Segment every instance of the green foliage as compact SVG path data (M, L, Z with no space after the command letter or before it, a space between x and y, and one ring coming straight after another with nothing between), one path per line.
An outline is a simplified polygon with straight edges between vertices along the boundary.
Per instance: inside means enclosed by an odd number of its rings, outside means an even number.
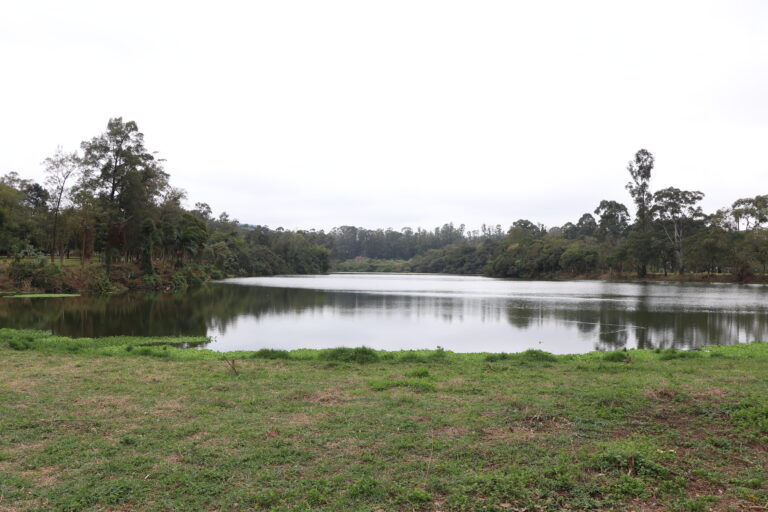
M108 295L115 292L115 288L114 286L105 274L100 275L90 282L88 288L91 293L95 295ZM155 276L151 276L154 282L159 282L159 278Z
M285 350L269 349L264 348L252 353L251 356L252 358L265 359L291 359L291 353Z
M598 265L598 253L596 248L590 247L585 247L577 245L572 245L565 250L562 254L559 261L561 268L573 274L582 274L596 270Z
M730 417L734 423L743 427L753 429L762 434L768 434L768 402L755 397L751 397L740 402L730 409Z
M558 360L557 356L545 351L533 349L530 349L525 351L520 354L519 358L524 361L537 362L557 362Z
M341 347L339 348L326 350L322 352L320 358L329 361L335 361L362 364L366 364L379 361L380 357L378 353L374 350L366 347L349 348Z
M659 359L663 360L667 360L687 358L693 358L702 357L702 353L698 351L684 351L673 348L670 348L659 351Z
M183 273L177 273L172 274L170 281L172 288L176 291L184 291L189 287L186 277Z
M411 266L407 260L391 260L367 258L360 256L353 259L335 263L333 270L337 272L394 272L399 273L411 271Z
M509 360L511 357L511 355L507 353L501 352L503 353L494 353L486 355L484 359L487 362L496 362L500 361Z
M8 273L10 278L16 286L21 287L31 286L42 290L46 292L57 293L65 293L75 291L70 285L65 282L64 274L60 267L50 264L44 258L37 261L14 260L8 267Z
M631 356L625 351L614 351L606 353L603 357L603 360L610 362L617 362L626 363L631 362Z
M32 347L29 340L19 339L13 339L8 342L9 347L14 350L21 351L26 350L30 350Z

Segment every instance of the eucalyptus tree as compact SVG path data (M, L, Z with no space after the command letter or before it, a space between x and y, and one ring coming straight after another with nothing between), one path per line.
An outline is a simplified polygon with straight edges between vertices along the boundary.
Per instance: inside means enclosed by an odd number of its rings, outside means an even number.
M748 230L755 227L758 227L768 222L768 195L759 195L752 198L744 198L736 200L733 204L731 211L738 230L742 221L745 223L745 229Z
M692 221L704 219L704 215L697 203L702 200L704 196L703 192L681 190L674 187L670 187L657 191L653 196L654 201L653 212L658 215L659 222L666 237L672 245L675 256L677 260L678 273L682 274L685 270L684 261L684 249L685 229L691 225Z
M608 200L602 200L594 211L594 214L598 216L598 223L596 233L597 237L602 241L607 241L612 245L616 244L618 240L624 236L629 226L629 220L630 216L626 206L616 201Z
M70 184L80 169L80 160L76 152L70 153L65 153L62 148L58 147L55 153L44 161L46 177L46 183L51 200L51 207L53 218L51 233L51 244L50 259L53 263L57 247L63 264L64 254L63 247L58 247L59 237L59 219L63 203L68 199L68 193L71 188Z
M651 240L650 225L652 218L652 213L651 209L653 196L650 190L650 180L655 161L653 156L647 149L641 149L635 153L634 160L628 162L627 169L632 179L626 186L637 208L636 212L635 229L632 239L637 265L638 275L643 278L647 272L647 265L651 256L647 250Z

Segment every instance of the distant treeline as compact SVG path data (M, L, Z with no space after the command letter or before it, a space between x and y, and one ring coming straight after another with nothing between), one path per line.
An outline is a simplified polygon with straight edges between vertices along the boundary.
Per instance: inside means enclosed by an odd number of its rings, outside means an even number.
M69 153L60 149L44 162L46 179L42 185L11 172L0 177L0 254L18 262L76 256L85 264L90 261L102 263L108 272L114 264L132 264L145 276L152 276L162 269L193 269L198 278L296 273L325 273L331 269L435 272L529 278L603 274L644 276L648 273L687 272L729 273L741 280L765 271L768 260L768 238L764 227L768 220L768 195L739 199L731 206L706 215L698 205L704 193L669 188L653 192L649 187L654 158L647 150L639 150L628 166L629 180L627 187L634 204L632 216L628 207L614 200L602 200L593 212L584 213L575 222L551 228L521 218L506 231L499 225L471 231L449 223L432 230L406 228L385 230L343 226L329 230L288 230L242 224L223 213L215 217L207 203L197 203L191 210L183 207L184 191L172 187L163 162L144 146L144 137L134 122L111 118L105 132L81 143L79 151ZM26 275L23 267L16 273Z

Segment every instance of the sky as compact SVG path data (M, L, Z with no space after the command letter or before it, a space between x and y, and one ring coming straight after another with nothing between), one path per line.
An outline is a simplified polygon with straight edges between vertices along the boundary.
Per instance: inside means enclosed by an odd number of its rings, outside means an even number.
M148 148L163 157L173 185L186 190L188 207L200 201L245 223L274 227L327 229L344 224L373 228L434 227L451 221L474 229L484 224L508 226L521 217L553 227L577 219L607 198L629 205L627 163L638 149L647 148L657 158L651 184L654 190L671 186L705 192L704 209L710 213L740 198L768 193L768 1L611 1L291 0L239 2L71 1L2 2L0 15L0 175L14 170L24 177L43 180L42 161L60 146L69 151L104 131L110 117L137 121Z

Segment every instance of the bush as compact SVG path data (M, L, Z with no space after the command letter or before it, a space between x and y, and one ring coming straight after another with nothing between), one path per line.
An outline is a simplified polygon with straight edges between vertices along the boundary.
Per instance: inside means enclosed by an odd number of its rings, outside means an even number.
M530 349L521 353L521 359L526 361L537 362L556 362L558 357L548 352L534 349Z
M189 285L187 279L184 274L180 273L174 273L170 279L171 286L174 290L179 291L183 291L187 289Z
M488 362L494 362L511 359L510 358L510 354L502 352L503 353L497 353L489 354L485 357L485 361Z
M162 286L163 282L157 274L146 274L141 277L141 287L150 290L159 290Z
M289 352L285 350L269 349L260 349L249 356L255 359L257 358L262 359L290 359L291 357Z
M338 348L329 350L321 353L321 359L329 361L352 362L360 364L372 363L377 361L380 359L378 353L372 349L365 347L359 347L355 348Z
M115 291L114 287L106 275L107 274L102 274L89 283L88 288L91 293L98 295L109 295Z
M408 363L424 363L428 360L422 355L414 351L408 351L402 355L397 359L401 362Z
M603 360L609 362L620 362L627 363L631 361L631 357L629 355L626 351L615 351L606 353L603 357Z
M670 348L665 350L660 351L660 360L668 360L684 358L692 358L701 357L701 353L694 351L684 351L678 350L674 348Z
M444 361L446 358L446 352L443 347L438 346L435 351L434 351L427 356L428 361Z
M58 266L49 264L44 258L37 261L28 261L16 260L12 262L8 269L8 274L10 278L16 286L23 286L27 283L32 286L43 290L49 293L66 293L76 291L64 282L64 273Z
M9 345L11 349L19 351L30 350L32 347L28 341L24 340L10 340Z

